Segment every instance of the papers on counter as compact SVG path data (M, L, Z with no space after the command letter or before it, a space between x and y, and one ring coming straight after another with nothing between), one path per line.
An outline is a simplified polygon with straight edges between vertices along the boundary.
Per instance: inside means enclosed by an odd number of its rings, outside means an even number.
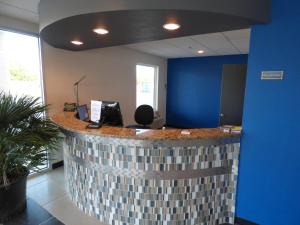
M91 100L91 121L97 123L100 121L101 117L102 101L99 101Z
M240 126L233 126L229 125L225 125L219 128L225 133L232 133L241 134L242 132L242 127Z

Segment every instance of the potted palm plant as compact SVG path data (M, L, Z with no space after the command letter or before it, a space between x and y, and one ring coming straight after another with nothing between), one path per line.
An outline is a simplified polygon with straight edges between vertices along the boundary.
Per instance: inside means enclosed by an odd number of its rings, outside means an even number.
M45 115L49 107L40 103L39 98L35 98L26 96L20 97L15 97L10 94L6 94L2 92L0 94L0 224L14 216L26 208L26 183L27 177L30 171L38 170L38 167L46 163L48 155L47 151L54 149L59 140L59 130Z

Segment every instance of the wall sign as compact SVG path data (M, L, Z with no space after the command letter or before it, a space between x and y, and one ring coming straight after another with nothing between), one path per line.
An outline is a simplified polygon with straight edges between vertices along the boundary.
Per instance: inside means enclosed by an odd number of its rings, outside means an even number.
M261 76L261 80L283 80L284 72L285 71L262 71Z

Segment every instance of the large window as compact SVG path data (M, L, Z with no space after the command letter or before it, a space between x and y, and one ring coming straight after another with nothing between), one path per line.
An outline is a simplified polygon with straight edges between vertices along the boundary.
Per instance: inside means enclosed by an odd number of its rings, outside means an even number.
M155 109L153 110L157 110L158 106L157 102L158 90L157 85L158 87L158 75L159 71L158 66L144 65L140 64L136 66L136 105L137 107L144 104L150 105Z
M14 95L28 95L41 98L41 101L43 101L43 95L41 77L41 68L40 57L39 40L37 36L28 35L12 32L4 31L0 30L0 91L9 92Z
M39 38L35 36L0 30L0 92L2 91L14 95L21 96L26 95L35 97L39 97L42 104L44 101L42 80L41 77L41 70L40 51ZM42 170L47 169L49 165L47 161L44 166L40 166L39 169Z

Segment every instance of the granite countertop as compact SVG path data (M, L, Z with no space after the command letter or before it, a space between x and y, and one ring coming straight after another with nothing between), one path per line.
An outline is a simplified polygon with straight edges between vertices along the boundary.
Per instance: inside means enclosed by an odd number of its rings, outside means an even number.
M181 134L183 129L176 129L156 130L141 130L129 128L124 128L107 126L103 126L99 129L89 129L85 127L89 124L87 122L81 121L75 117L73 112L61 112L50 117L51 120L61 128L69 131L83 134L87 134L103 136L107 137L124 138L142 140L160 140L164 139L175 140L180 140L203 139L219 138L234 137L239 137L239 134L235 134L225 133L218 128L198 129L184 129L184 132L189 130L190 134Z

